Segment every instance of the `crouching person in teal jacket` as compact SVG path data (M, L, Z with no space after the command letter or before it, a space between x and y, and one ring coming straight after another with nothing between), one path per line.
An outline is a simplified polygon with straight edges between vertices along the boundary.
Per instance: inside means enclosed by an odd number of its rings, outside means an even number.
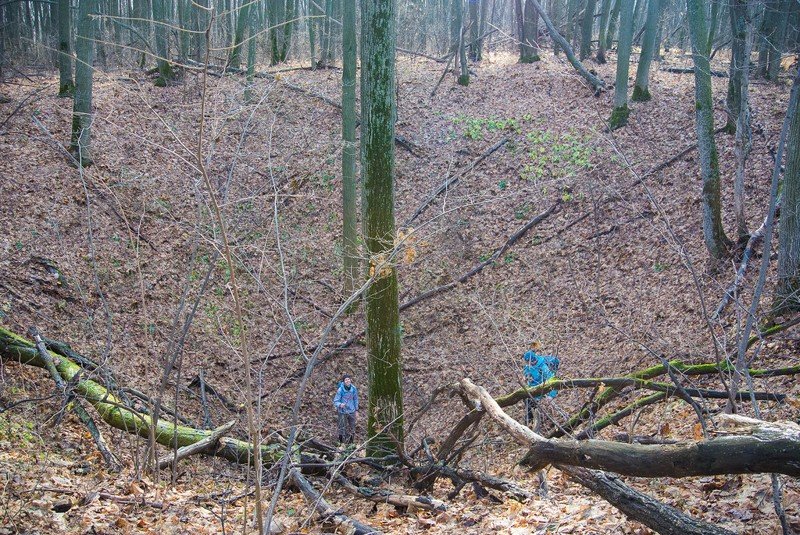
M358 392L356 387L352 382L350 375L345 374L339 385L335 396L333 402L338 414L338 439L341 444L352 444L354 440L358 406Z

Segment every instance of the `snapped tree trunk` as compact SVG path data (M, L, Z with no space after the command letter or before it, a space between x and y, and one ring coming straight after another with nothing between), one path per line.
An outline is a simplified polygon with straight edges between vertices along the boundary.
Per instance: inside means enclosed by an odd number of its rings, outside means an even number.
M653 59L656 43L656 37L660 12L660 0L648 0L647 14L641 52L633 92L631 97L633 101L645 101L650 100L651 96L649 90L649 77L650 67Z
M627 105L627 93L628 79L633 33L633 0L616 0L621 7L621 13L619 35L615 84L614 105L608 126L613 130L626 125L630 111Z
M705 16L705 4L700 0L687 0L687 15L689 26L694 64L696 108L696 127L701 170L703 214L702 218L704 239L707 248L712 258L720 259L728 254L730 242L725 234L721 217L721 207L720 176L718 154L714 137L714 115L708 41Z
M81 166L86 167L92 164L93 160L91 148L92 106L93 74L94 46L94 22L91 16L95 11L95 0L80 0L79 5L76 42L76 53L77 57L71 138L71 152Z
M366 336L369 382L367 428L369 440L368 456L386 456L403 445L403 405L401 381L402 374L397 275L394 256L395 227L394 204L394 128L396 115L395 104L395 0L376 0L362 3L361 87L363 218L364 236L370 276L373 280L366 292Z

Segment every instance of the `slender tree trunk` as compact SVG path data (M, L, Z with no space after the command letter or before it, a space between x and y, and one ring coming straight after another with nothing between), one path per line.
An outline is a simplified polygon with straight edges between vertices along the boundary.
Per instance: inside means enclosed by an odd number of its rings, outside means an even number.
M591 54L592 33L597 0L586 0L585 8L582 23L581 44L579 56L581 60L588 58Z
M70 0L58 0L58 19L59 59L58 58L60 80L58 97L65 97L72 96L74 91L74 86L72 69L71 42L71 23Z
M76 49L77 60L76 65L75 88L73 108L71 151L81 167L87 167L93 163L91 146L92 106L94 45L94 31L95 25L91 15L95 13L96 5L95 0L80 0L77 24Z
M705 12L702 0L687 0L687 12L694 64L696 107L696 124L703 190L702 196L703 210L703 233L706 246L712 258L720 259L727 255L730 244L722 226L719 160L714 135L714 115L708 43L708 31L706 27Z
M660 0L649 0L642 47L636 76L636 80L632 96L632 101L645 101L650 100L651 96L649 90L649 76L650 68L653 58L656 41L656 36L660 11Z
M736 171L734 182L734 209L735 213L738 243L746 247L749 237L745 212L745 190L744 186L745 166L752 144L752 136L750 122L749 97L749 58L751 54L752 42L752 23L748 6L748 0L733 0L731 7L731 19L733 27L734 41L741 38L743 49L739 51L738 61L742 62L736 70L736 76L734 77L734 63L738 60L735 53L732 59L731 72L731 80L735 79L739 86L736 90L736 97L733 102L728 102L729 109L733 110L732 106L738 106L735 110L736 123L734 129L736 133L735 141ZM735 35L739 30L738 25L744 23L744 35L739 37ZM734 17L738 18L742 18L734 23ZM731 88L729 79L729 98Z
M356 168L357 147L356 140L356 82L357 72L356 68L357 58L356 27L356 0L343 0L342 34L343 38L342 103L342 136L343 142L342 155L343 201L343 244L344 290L345 297L351 295L358 287L360 268L357 223L357 191Z
M619 19L621 6L622 6L622 0L615 0L614 5L611 12L606 35L606 49L611 49L612 47L613 41L617 31L617 23ZM628 7L632 10L632 5Z
M606 33L608 30L609 16L610 16L612 0L602 0L601 11L601 15L599 23L599 31L598 48L596 60L599 64L606 64Z
M248 15L248 31L246 85L245 94L245 102L250 103L253 99L253 89L255 74L256 52L256 21L258 18L258 6L254 5Z
M235 30L232 46L229 58L229 66L233 69L239 69L241 61L241 46L244 39L245 33L249 25L251 0L244 0L243 5L239 8L236 21Z
M538 30L538 13L530 0L523 0L524 4L523 11L523 19L520 49L520 63L532 63L540 60L537 38Z
M785 43L785 39L787 28L787 23L789 16L789 0L781 0L778 5L778 13L776 18L774 30L771 36L768 57L768 63L767 78L774 81L778 81L778 76L780 72L780 64Z
M617 0L621 7L621 12L615 85L614 106L608 126L613 130L626 125L630 111L627 105L627 91L629 70L633 33L633 17L634 13L632 0Z
M159 87L165 87L175 79L175 74L170 62L169 39L169 30L168 26L171 20L167 15L166 0L153 0L153 17L154 23L157 59L157 64L159 75L154 84Z
M367 449L369 456L386 456L402 447L404 436L403 422L402 373L397 276L393 253L395 237L394 206L394 133L395 117L395 0L362 1L361 85L362 155L364 234L370 274L375 279L366 292L366 335L369 383L368 432L369 441Z
M486 29L488 9L489 0L480 0L480 21L479 25L478 38L476 42L476 61L481 61L483 57L484 36Z
M477 61L478 55L477 43L479 35L478 33L480 24L479 15L479 0L467 0L468 1L470 24L469 53L469 59L472 61Z
M748 69L749 63L749 57L745 55L748 21L747 0L732 0L730 11L730 20L732 40L731 49L731 60L726 100L727 116L726 130L730 133L734 133L741 105L741 99L742 79Z
M787 141L783 195L779 225L778 287L776 293L776 301L775 310L779 313L783 312L800 310L800 106L796 105L787 111L792 116Z
M457 11L458 27L458 52L460 68L460 74L458 77L458 84L464 86L468 86L470 81L469 76L468 64L466 52L465 33L465 29L463 25L463 0L454 0L453 5L456 6Z

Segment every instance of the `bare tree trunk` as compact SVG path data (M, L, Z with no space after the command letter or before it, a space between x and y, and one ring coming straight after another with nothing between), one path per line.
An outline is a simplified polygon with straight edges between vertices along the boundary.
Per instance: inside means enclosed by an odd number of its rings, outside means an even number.
M77 56L71 142L71 152L81 166L86 167L93 163L91 146L92 106L94 44L94 22L91 16L95 11L96 5L95 0L80 0L76 41L76 52Z

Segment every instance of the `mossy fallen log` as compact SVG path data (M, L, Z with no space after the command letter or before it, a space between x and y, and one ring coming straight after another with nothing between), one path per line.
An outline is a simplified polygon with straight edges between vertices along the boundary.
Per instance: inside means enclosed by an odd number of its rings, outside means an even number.
M100 416L103 421L115 428L147 438L152 424L152 418L128 407L102 385L90 379L83 379L85 371L71 359L64 355L53 352L54 362L57 371L67 384L72 385L73 391L91 404ZM0 327L0 358L7 362L11 361L46 369L46 364L33 343L7 329ZM182 447L192 445L212 435L213 430L203 430L176 424L159 419L155 433L156 442L167 447ZM233 462L245 464L251 462L254 446L249 442L229 437L221 437L218 442L218 446L204 454L221 457ZM264 463L275 463L283 457L283 447L279 444L269 444L260 446L260 453Z

